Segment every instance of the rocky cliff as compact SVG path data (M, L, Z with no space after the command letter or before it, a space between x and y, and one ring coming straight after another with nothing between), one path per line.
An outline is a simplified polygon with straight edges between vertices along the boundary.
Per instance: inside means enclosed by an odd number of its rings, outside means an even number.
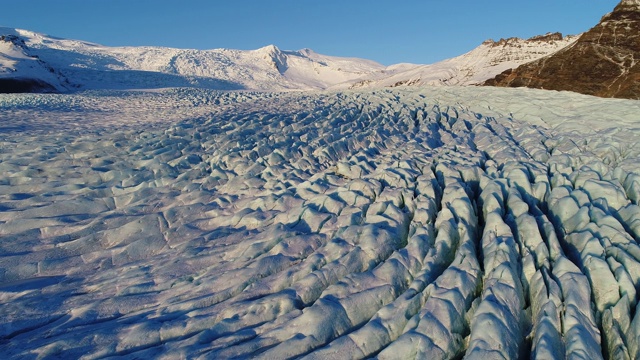
M506 71L485 82L484 85L510 87L526 87L556 90L566 90L595 96L640 99L640 0L623 0L615 8L613 12L604 16L600 23L584 34L572 45L551 55Z

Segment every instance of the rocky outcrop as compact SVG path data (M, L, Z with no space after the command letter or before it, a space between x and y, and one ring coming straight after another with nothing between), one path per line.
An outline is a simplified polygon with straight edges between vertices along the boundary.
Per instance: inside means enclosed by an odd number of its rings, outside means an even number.
M67 89L72 86L67 79L62 76L52 67L37 56L33 54L23 38L15 34L9 33L2 34L1 32L8 30L0 28L0 93L56 92Z
M485 82L483 85L509 87L527 87L554 90L566 90L595 96L640 99L640 0L623 0L611 13L604 16L598 25L582 35L574 44L551 55L506 71Z
M562 34L558 32L553 33L549 33L542 35L535 36L525 40L515 37L504 39L504 38L497 41L490 39L483 42L483 45L488 45L492 47L497 47L501 46L504 47L508 45L513 45L521 47L523 46L519 43L541 43L552 44L558 41L562 41L564 38Z
M54 86L43 81L42 80L25 78L0 78L0 93L29 93L52 92L56 92L57 90Z
M496 41L491 39L484 41L481 45L469 52L460 56L429 65L416 65L406 64L392 65L384 71L363 77L349 85L350 89L362 88L424 86L478 85L504 71L553 53L570 45L577 40L578 36L572 35L564 36L559 33L548 33L527 39L512 37Z

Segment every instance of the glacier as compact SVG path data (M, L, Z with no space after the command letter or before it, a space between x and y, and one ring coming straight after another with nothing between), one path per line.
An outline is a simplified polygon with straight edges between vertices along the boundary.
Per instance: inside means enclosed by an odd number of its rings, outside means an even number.
M68 94L11 94L0 98L0 358L190 358L333 359L360 358L398 359L639 358L640 316L637 311L640 286L640 102L631 100L602 99L564 91L456 87L307 92L229 92L180 88L149 91L94 90Z

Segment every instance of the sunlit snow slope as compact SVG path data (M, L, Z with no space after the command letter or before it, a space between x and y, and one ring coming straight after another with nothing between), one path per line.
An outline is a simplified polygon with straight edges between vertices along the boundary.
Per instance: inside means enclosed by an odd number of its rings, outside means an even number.
M153 47L109 47L77 40L61 39L25 30L0 28L0 34L11 34L20 38L32 54L58 71L79 89L138 89L180 87L196 87L212 89L238 90L242 89L279 91L284 90L304 90L323 89L343 82L353 80L385 67L370 60L334 57L318 54L308 49L297 51L283 51L272 45L249 51L221 49L209 50L196 50ZM24 68L18 76L39 78L40 74Z
M635 358L639 357L640 214L640 123L638 102L532 90L453 87L429 90L328 93L221 93L191 89L149 93L93 92L70 95L4 95L0 101L0 358L104 358L288 358L325 359L364 358L476 359L499 358ZM589 131L574 131L578 124Z
M17 39L22 47L17 55L15 49L0 44L0 77L37 79L60 91L84 89L149 89L173 87L191 87L223 90L256 90L265 91L395 87L400 86L468 85L481 83L507 70L555 52L573 43L577 37L549 34L525 40L516 38L502 39L496 42L489 40L470 52L455 58L429 65L398 64L387 67L369 60L321 55L307 49L296 51L283 51L272 45L256 50L248 51L223 49L207 50L195 50L153 47L109 47L77 40L61 39L25 30L0 28L0 34ZM34 64L45 69L35 68Z
M15 90L21 90L16 92L61 91L66 90L68 85L63 77L53 68L33 55L22 39L14 31L4 31L0 27L0 93L5 92L5 89L10 87Z
M496 41L488 40L468 53L433 64L425 65L400 64L391 66L382 71L366 76L359 80L348 84L339 84L338 88L370 88L408 86L426 86L477 85L507 70L543 57L556 52L574 43L579 36L563 36L558 33L552 33L527 39L512 38Z

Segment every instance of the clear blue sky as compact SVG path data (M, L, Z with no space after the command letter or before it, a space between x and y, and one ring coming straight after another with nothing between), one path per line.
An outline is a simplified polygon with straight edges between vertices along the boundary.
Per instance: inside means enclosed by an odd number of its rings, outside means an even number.
M583 32L595 25L604 14L611 11L620 0L460 0L456 1L436 0L279 0L0 0L0 26L26 29L55 36L89 41L111 46L132 46L145 45L203 49L221 48L254 49L271 44L287 50L308 48L327 55L360 57L374 60L387 65L400 62L429 63L463 54L477 46L484 40L515 36L526 37L557 31L567 34Z

